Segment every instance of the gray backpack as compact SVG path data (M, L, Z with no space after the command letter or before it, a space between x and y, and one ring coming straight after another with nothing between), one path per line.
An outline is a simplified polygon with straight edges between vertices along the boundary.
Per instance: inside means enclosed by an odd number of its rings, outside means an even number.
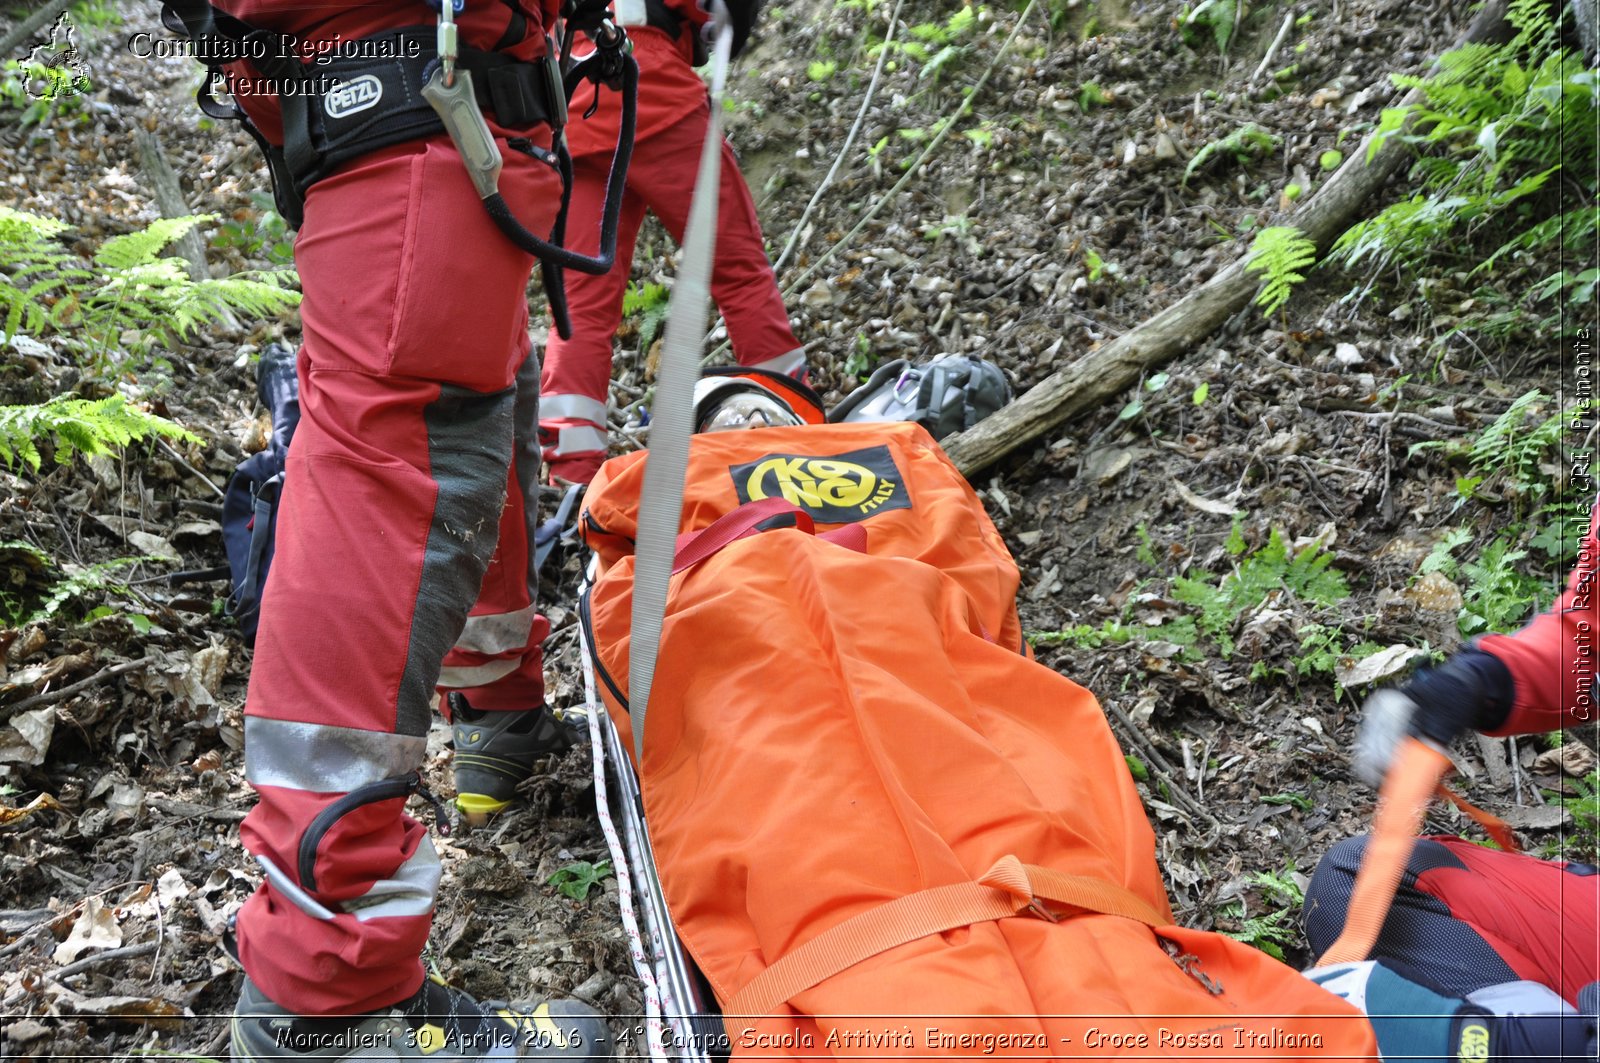
M944 355L917 366L902 358L880 365L866 382L846 396L827 416L830 423L853 422L913 421L923 426L937 440L969 428L1011 401L1011 388L1003 372L993 364L965 355Z

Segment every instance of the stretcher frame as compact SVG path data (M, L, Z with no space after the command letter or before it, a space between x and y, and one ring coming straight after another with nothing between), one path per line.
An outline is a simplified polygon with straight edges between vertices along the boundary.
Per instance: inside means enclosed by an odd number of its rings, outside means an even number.
M649 1060L685 1063L718 1063L729 1058L718 1007L698 968L681 943L666 904L644 817L642 793L627 750L597 691L593 653L584 624L579 624L587 725L590 738L597 810L617 880L619 907L633 965L643 990L645 1012L633 1036L643 1038ZM586 596L596 570L592 561L581 594Z

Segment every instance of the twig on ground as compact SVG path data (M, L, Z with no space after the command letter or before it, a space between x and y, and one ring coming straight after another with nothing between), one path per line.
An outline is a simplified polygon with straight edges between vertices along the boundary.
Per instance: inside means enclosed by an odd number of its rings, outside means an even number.
M163 439L157 437L156 442L169 456L193 476L203 482L220 498L226 499L225 492L206 476L187 461L171 446Z
M1126 712L1112 702L1106 701L1101 704L1122 726L1123 730L1145 755L1147 770L1166 783L1168 794L1173 798L1173 802L1204 821L1209 825L1220 830L1223 825L1178 783L1176 772Z
M18 713L62 700L122 674L145 667L156 659L152 656L147 656L136 660L128 661L105 668L91 676L57 690L31 696L9 705L0 706L0 722Z
M36 938L48 932L48 919L26 930L10 943L0 947L0 958L5 958L19 951Z
M774 276L779 275L799 240L807 220L821 198L833 183L861 128L875 94L888 58L892 50L890 46L897 30L899 13L904 0L898 0L890 14L882 49L853 124L831 167L813 194L796 223L782 252L773 266Z
M942 144L958 123L971 109L1035 8L1038 0L1029 0L1011 31L995 54L989 66L960 104L947 116L939 120L939 130L892 188L873 203L852 229L827 249L811 265L783 290L785 300L789 299L835 255L850 244L876 217L883 208L895 199L919 172L923 164Z
M110 961L134 958L155 952L159 946L156 942L145 942L137 944L110 949L91 955L46 974L46 978L53 981L58 981Z
M1286 15L1278 33L1266 51L1260 63L1247 80L1247 87L1252 86L1259 77L1264 73L1291 30L1295 16L1292 11Z
M71 0L52 0L29 16L19 25L0 39L0 55L8 55L20 45L49 24L70 5Z

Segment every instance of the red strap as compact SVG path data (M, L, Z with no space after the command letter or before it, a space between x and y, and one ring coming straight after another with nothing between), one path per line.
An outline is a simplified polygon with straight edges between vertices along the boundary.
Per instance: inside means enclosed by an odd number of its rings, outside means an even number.
M1448 801L1480 825L1503 850L1509 852L1518 852L1521 848L1510 827L1504 820L1480 808L1468 801L1441 782L1437 792L1439 796Z
M859 553L867 553L867 536L865 527L858 523L850 523L819 535L819 538Z
M807 512L781 498L768 498L742 505L720 517L706 528L680 535L676 542L673 574L679 573L701 562L732 542L763 530L759 525L776 517L792 515L794 519L793 527L810 534L816 535L814 521ZM817 537L858 552L866 552L866 531L860 524L848 524Z

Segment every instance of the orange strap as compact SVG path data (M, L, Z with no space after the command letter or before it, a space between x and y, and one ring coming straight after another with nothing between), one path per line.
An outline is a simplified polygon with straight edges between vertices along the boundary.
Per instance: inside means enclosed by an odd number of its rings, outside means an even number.
M1498 817L1481 809L1465 799L1442 783L1438 787L1437 794L1452 804L1462 812L1479 824L1502 849L1508 852L1519 852L1521 847L1508 824Z
M1366 960L1370 955L1397 891L1433 795L1443 796L1480 823L1503 848L1513 852L1518 847L1506 823L1463 800L1441 782L1452 762L1444 752L1411 736L1399 747L1382 785L1372 834L1355 881L1342 933L1317 961L1317 966Z
M1010 854L995 863L978 881L931 888L896 899L839 924L780 958L744 987L724 1009L727 1016L758 1017L769 1015L796 995L873 956L917 939L976 923L1032 913L1057 922L1057 916L1043 907L1043 900L1093 913L1121 916L1155 927L1171 925L1171 917L1125 888L1099 879L1070 875L1022 862Z

